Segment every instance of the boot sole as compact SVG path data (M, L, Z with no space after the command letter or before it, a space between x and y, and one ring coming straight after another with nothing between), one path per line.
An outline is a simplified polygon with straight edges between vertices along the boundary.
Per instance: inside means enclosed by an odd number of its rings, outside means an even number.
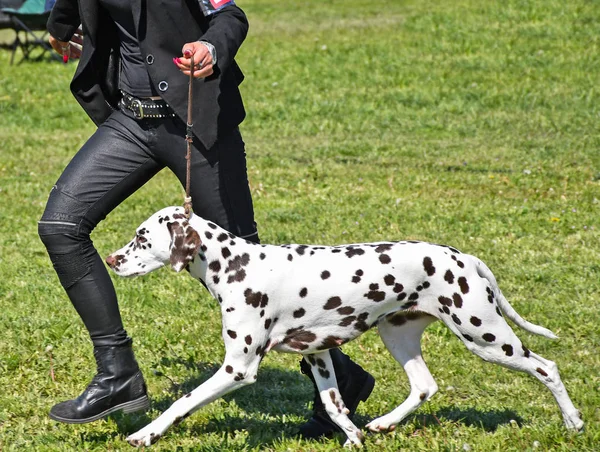
M92 422L100 419L108 415L118 411L121 411L126 414L148 409L150 405L149 398L145 395L137 399L114 406L94 416L82 419L75 419L65 418L56 415L51 412L49 413L49 417L54 420L64 423L71 424L82 424Z

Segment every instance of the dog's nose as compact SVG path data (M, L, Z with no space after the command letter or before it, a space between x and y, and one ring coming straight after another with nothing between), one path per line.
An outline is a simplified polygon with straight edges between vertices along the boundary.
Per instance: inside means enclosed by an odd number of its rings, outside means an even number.
M116 258L112 255L109 255L105 260L107 264L110 268L114 268L117 262Z

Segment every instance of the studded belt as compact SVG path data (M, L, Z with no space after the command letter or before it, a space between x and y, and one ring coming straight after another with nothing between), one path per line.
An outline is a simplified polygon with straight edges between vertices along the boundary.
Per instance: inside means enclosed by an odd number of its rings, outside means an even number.
M120 102L121 109L131 113L134 118L139 119L146 118L150 119L170 117L174 117L176 115L164 99L140 98L134 97L127 93L122 91L122 96Z

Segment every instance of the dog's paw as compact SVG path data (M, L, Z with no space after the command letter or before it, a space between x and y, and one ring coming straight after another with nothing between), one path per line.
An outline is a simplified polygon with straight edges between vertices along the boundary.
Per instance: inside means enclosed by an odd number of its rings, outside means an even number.
M152 432L148 427L148 426L127 437L127 440L129 444L135 447L139 447L150 446L155 443L161 438L160 434Z
M386 419L386 415L376 419L367 424L366 427L368 429L372 432L378 433L381 432L387 432L394 431L396 427L396 423L391 421L390 419Z
M584 425L580 411L575 411L575 413L568 415L563 416L565 424L567 428L576 432L582 432Z

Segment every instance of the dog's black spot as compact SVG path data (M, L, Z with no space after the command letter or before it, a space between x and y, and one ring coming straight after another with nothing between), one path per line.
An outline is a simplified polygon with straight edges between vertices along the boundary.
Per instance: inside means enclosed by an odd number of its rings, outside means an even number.
M214 277L213 275L213 282L214 284L218 284L220 282L220 278L219 277L215 275Z
M403 300L407 297L407 294L404 292L400 292L402 293L399 293L396 300L398 301L402 301Z
M232 374L233 372L233 367L229 365L227 365L225 369L227 373L228 373Z
M231 256L231 252L228 247L223 247L222 250L222 254L223 258L227 259L228 258Z
M210 231L206 231L205 233L205 237L210 240L211 238L212 240L213 235Z
M434 275L436 270L430 257L425 257L423 261L423 265L424 269L428 276L432 276Z
M218 273L221 269L221 265L220 261L216 260L214 260L208 266L210 270L216 273Z
M465 339L470 342L473 342L474 340L470 335L466 334L462 334Z
M354 325L354 328L359 331L364 332L371 328L370 327L366 322L366 320L369 314L367 313L363 313L359 315L358 314L357 320Z
M331 275L332 274L328 271L326 270L321 273L321 279L326 280L324 279L328 279Z
M222 242L226 241L228 239L228 235L226 233L222 233L218 235L217 240L217 241Z
M330 378L330 372L321 368L318 369L319 373L323 378L328 379Z
M320 358L317 358L316 361L317 366L322 368L326 368L326 365L324 360Z
M444 276L444 280L449 284L453 284L454 280L454 275L451 270L447 270Z
M251 335L247 335L245 338L245 341L247 345L251 345L252 343L252 339Z
M244 291L244 295L246 300L246 304L251 305L255 308L259 307L264 308L268 303L268 295L260 292L254 292L249 288Z
M394 285L393 292L396 293L400 293L402 292L404 288L402 284L398 283L395 283Z
M250 256L248 253L244 253L236 256L228 262L228 266L225 270L226 273L231 272L237 271L248 265L250 261Z
M543 376L547 377L548 376L547 372L546 372L542 369L538 367L536 370L537 372Z
M389 286L393 286L395 283L395 278L393 275L389 274L384 277L384 283Z
M490 342L494 342L496 338L493 334L489 333L487 333L482 336L485 341Z
M391 261L391 259L389 255L385 254L381 254L379 257L380 262L383 264L389 264Z
M350 325L355 321L357 317L355 316L349 316L344 318L343 318L338 325L344 327L346 327Z
M512 356L513 354L513 348L512 346L508 344L504 344L502 347L502 350L505 352L506 356Z
M293 312L293 317L296 318L300 318L304 316L306 312L305 309L301 308Z
M266 257L265 253L260 253L259 258L262 260L264 260Z
M346 340L342 338L335 336L328 336L320 343L322 344L316 348L319 350L324 350L338 347L344 343L346 342Z
M364 294L364 297L374 301L377 302L383 301L385 299L386 295L384 291L374 290L373 289L369 291L370 292ZM370 288L371 287L375 287L378 288L378 284L371 284Z
M454 293L452 299L453 297L454 304L456 307L457 308L461 308L463 304L463 300L461 296L457 293Z
M305 251L308 247L305 245L299 245L296 249L297 254L302 255L306 254L305 253Z
M244 379L244 375L243 374L238 372L238 373L234 378L235 381L240 381Z
M330 298L329 298L325 305L324 304L323 309L328 310L335 309L341 306L342 302L340 297L335 296Z
M478 317L472 316L470 319L470 323L475 326L477 327L481 326L482 322Z
M364 250L360 248L348 247L346 253L345 253L347 257L351 258L354 256L359 256L364 254L365 252Z
M227 330L227 334L233 339L236 339L237 337L237 333L235 331L231 330Z
M316 361L314 357L311 355L307 355L309 356L305 356L305 357L309 362L312 366L314 366L316 365Z
M438 299L439 303L440 303L445 306L451 307L452 305L453 304L451 299L444 296L440 296Z
M375 252L380 253L384 253L382 252L389 251L392 247L392 245L390 244L379 244L381 245L377 245L375 249Z
M308 330L304 330L302 326L297 328L293 328L288 330L283 340L283 343L287 344L289 347L298 350L305 350L310 346L306 345L316 340L316 335Z
M288 261L292 261L293 260L293 256L292 254L288 254L287 259Z
M410 301L402 305L402 309L408 309L413 307L417 305L417 302L415 301Z
M246 275L246 273L244 269L242 269L229 276L227 282L230 284L234 282L241 282L245 279Z
M469 286L465 277L459 277L458 279L458 283L461 291L463 294L467 294L469 291Z
M522 344L522 348L524 356L524 357L529 358L530 356L530 352L528 348L527 348L523 345Z
M355 310L353 307L347 306L346 307L342 307L336 310L341 315L348 315L352 314Z
M299 293L300 297L303 298L307 296L307 288L305 287L301 289Z
M417 292L413 292L408 298L409 300L413 301L418 299L419 298L419 294Z
M500 307L496 307L496 313L501 317L503 317L502 313L499 308Z
M265 321L264 325L265 329L267 329L268 330L272 322L272 319L271 318L267 318Z

